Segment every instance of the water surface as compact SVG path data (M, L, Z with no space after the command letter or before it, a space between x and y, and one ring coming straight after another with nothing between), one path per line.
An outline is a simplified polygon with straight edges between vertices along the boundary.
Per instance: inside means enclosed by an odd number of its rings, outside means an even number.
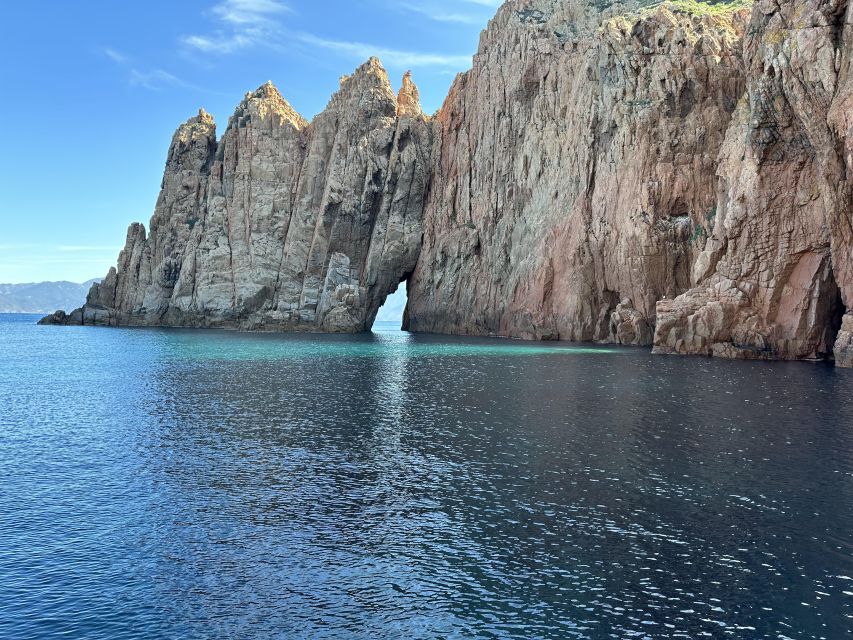
M853 638L853 372L804 363L752 363L656 357L643 350L406 335L386 326L367 336L272 336L203 331L36 327L32 316L0 317L0 638Z

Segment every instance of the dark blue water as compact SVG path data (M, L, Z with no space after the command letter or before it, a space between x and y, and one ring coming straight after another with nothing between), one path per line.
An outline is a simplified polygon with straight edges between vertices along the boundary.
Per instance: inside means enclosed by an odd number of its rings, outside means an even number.
M31 316L0 316L0 638L847 638L853 628L853 373L813 364L751 363L658 357L632 350L414 336L387 329L360 337L242 335L216 332L36 327Z

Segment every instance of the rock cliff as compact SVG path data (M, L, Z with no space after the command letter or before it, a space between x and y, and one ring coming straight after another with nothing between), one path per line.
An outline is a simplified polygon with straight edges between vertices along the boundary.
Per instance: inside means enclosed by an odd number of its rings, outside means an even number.
M779 3L760 0L754 7L744 40L743 62L747 88L730 123L717 167L717 197L712 231L694 268L694 287L680 297L658 303L655 348L657 353L691 353L748 358L797 359L821 358L831 353L837 333L839 362L850 364L848 332L838 333L846 303L853 295L850 185L847 165L853 158L846 149L853 141L847 137L851 117L849 57L853 50L845 1L799 0Z
M655 345L655 352L750 358L807 359L834 357L839 364L853 366L853 315L845 313L853 294L853 191L848 169L853 160L853 22L845 0L760 0L753 6L685 0L655 4L593 0L507 0L484 32L471 70L457 77L442 108L432 119L422 115L418 90L407 73L397 97L375 58L358 69L311 124L301 119L270 84L245 97L218 141L211 118L203 112L178 129L169 152L161 194L149 230L133 224L117 265L79 311L51 316L45 322L86 324L210 326L260 330L362 331L369 328L383 300L404 279L409 284L406 326L415 331Z
M691 268L701 252L707 221L716 201L715 166L730 118L745 88L739 44L746 15L734 11L721 17L697 16L665 6L638 11L619 4L602 9L580 2L506 2L484 34L472 70L457 79L435 122L439 133L433 171L434 187L428 200L423 251L410 288L409 327L417 331L508 335L534 339L593 340L631 344L651 344L657 300L678 295L690 286Z
M155 325L234 328L250 330L354 332L368 330L386 297L413 270L420 250L424 197L428 186L432 130L420 109L417 89L407 75L398 100L378 59L372 59L345 78L326 110L309 123L296 113L270 82L244 97L218 142L213 119L203 111L177 129L169 149L162 187L148 233L140 223L131 226L116 269L91 290L86 305L68 315L56 314L45 322L109 325Z

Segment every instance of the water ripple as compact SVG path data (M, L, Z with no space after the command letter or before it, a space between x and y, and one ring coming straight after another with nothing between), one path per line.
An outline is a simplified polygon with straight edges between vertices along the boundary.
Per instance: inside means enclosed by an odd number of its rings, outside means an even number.
M653 358L646 351L416 336L388 330L369 336L270 336L204 332L34 327L29 318L0 317L0 638L841 638L853 636L853 374L818 365Z

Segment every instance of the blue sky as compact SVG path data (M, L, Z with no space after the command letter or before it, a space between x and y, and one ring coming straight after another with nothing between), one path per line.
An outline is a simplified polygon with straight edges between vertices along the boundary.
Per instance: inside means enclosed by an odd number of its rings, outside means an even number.
M42 0L3 4L4 35L0 40L0 114L3 124L4 149L0 157L0 282L16 283L49 280L81 281L104 275L116 259L130 221L149 221L157 196L169 141L176 126L203 107L215 116L220 133L244 93L271 79L297 110L308 118L322 110L338 85L338 79L372 55L379 56L397 87L404 71L411 68L427 112L439 107L456 73L468 69L481 32L501 0L185 0L130 2L111 0Z

